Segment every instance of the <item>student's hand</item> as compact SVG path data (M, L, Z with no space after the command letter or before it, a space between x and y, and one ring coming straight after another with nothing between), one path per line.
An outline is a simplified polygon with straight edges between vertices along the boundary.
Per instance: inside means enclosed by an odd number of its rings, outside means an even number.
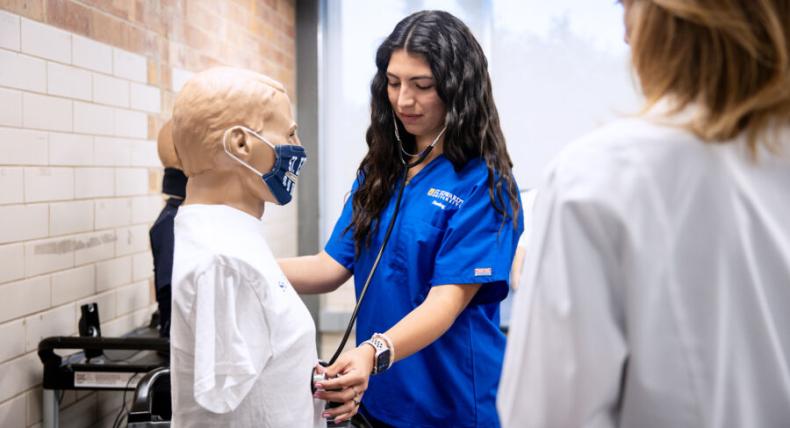
M343 403L342 405L325 411L323 417L333 419L337 422L348 420L357 413L362 397L368 386L368 380L373 368L375 353L373 348L365 343L361 346L343 353L334 364L325 369L327 380L319 382L315 386L320 390L316 393L316 397L328 401Z

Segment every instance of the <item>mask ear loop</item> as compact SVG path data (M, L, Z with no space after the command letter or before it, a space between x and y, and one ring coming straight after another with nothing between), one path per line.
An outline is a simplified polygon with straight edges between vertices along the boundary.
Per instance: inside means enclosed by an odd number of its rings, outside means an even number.
M223 148L226 154L240 163L244 166L249 169L257 175L264 175L246 162L236 156L229 151L227 147L226 141L228 134L232 131L236 129L241 129L244 131L250 132L256 136L258 134L241 125L237 125L227 129L223 134L222 140ZM262 140L266 141L268 145L268 142L264 139Z
M257 132L253 130L242 125L237 125L238 128L242 129L256 137L271 147L271 148L276 150L276 146L269 141L264 137Z

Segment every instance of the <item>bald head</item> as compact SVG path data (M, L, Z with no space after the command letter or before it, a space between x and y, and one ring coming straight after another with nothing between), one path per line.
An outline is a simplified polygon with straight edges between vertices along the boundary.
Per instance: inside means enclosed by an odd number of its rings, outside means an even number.
M215 68L197 74L184 85L175 102L172 123L172 137L175 142L175 148L183 170L187 176L193 176L215 168L217 155L223 151L222 140L224 131L233 126L242 125L262 133L268 126L280 129L283 121L292 121L289 100L281 84L263 75L246 70L230 68Z
M159 158L162 164L166 168L182 169L181 164L177 155L172 134L172 121L168 120L160 130L157 140L157 149Z

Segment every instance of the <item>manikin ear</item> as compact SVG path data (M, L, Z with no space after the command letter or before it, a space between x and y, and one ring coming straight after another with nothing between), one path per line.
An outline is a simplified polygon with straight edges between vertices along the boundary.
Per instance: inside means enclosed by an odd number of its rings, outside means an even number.
M251 156L252 151L250 145L252 136L250 136L240 128L236 128L228 132L226 142L228 151L235 156L244 161L249 161Z

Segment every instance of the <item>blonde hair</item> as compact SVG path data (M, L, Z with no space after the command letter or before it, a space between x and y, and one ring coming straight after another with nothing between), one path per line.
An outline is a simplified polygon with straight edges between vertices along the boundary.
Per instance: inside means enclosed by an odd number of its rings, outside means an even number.
M646 110L654 106L660 99L668 98L674 102L674 112L679 111L692 103L700 108L699 114L687 123L689 129L705 141L728 141L745 131L749 149L754 156L760 143L772 148L770 139L760 139L770 127L790 123L790 29L790 0L633 0L628 16L633 63L647 101Z
M280 83L264 75L247 70L221 67L211 69L197 74L186 83L177 97L174 106L172 122L172 137L174 141L176 153L185 174L190 177L215 168L214 164L217 154L223 151L222 142L223 133L230 127L237 125L243 125L255 130L262 127L263 114L276 95L285 96L285 89Z

